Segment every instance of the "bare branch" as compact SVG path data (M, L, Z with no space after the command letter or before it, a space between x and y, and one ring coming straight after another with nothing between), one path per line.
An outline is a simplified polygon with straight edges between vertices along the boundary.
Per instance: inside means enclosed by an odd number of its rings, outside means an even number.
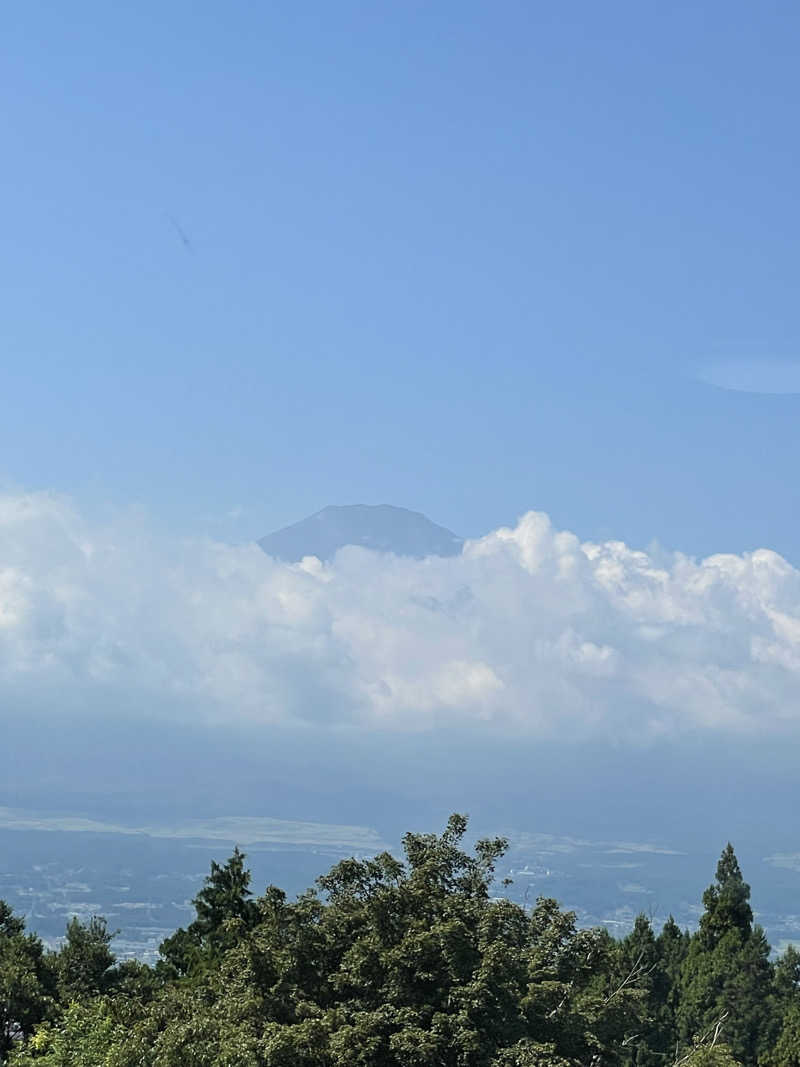
M706 1032L700 1038L696 1040L692 1048L683 1057L674 1059L673 1067L682 1067L691 1063L693 1057L701 1048L712 1048L716 1046L720 1038L722 1031L724 1022L728 1015L728 1012L724 1012Z

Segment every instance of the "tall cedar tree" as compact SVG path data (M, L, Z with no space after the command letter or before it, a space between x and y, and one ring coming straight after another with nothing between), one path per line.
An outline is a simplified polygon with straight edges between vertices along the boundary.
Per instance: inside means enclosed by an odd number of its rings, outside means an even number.
M723 851L717 867L715 882L703 894L704 911L697 933L692 937L680 977L680 1000L677 1014L679 1035L682 1044L688 1046L722 1020L722 1033L737 1059L747 1065L755 1064L760 1053L766 1051L771 1033L772 968L769 960L770 950L762 929L753 925L749 886L744 880L731 843Z
M251 900L250 873L244 864L246 856L237 847L224 866L212 861L210 874L193 902L197 917L186 929L180 928L161 944L162 971L166 974L181 977L192 975L212 965L237 940L233 929L238 923L249 929L258 919L258 906Z
M674 1029L668 1008L669 979L661 953L661 942L654 935L650 921L641 913L635 921L634 929L619 943L618 970L619 981L625 982L637 991L638 999L632 1006L635 1010L636 1022L635 1032L628 1044L624 1062L631 1067L663 1067L665 1059L674 1048Z
M676 1055L680 1044L678 1018L681 973L689 948L691 937L688 930L681 930L671 914L664 925L657 939L658 954L664 983L664 996L659 1008L660 1019L659 1026L663 1035L669 1035L665 1050Z

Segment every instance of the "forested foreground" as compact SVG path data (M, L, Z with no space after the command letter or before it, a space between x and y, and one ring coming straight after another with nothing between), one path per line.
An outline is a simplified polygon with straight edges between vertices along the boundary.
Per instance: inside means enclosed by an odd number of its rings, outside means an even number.
M762 930L753 924L749 892L730 844L722 853L714 882L703 895L704 911L696 934L681 931L670 918L657 935L642 915L629 936L617 941L603 929L577 930L574 916L543 897L530 911L492 894L494 867L507 844L501 839L479 841L471 854L463 849L466 819L453 815L442 835L407 834L404 863L385 853L373 859L340 861L310 892L292 902L275 886L253 900L243 855L237 850L224 866L215 864L195 902L196 920L163 942L156 967L130 961L115 965L105 920L71 921L62 948L52 953L0 902L0 1062L27 1067L258 1067L572 1067L576 1065L800 1065L800 954L791 948L774 963Z

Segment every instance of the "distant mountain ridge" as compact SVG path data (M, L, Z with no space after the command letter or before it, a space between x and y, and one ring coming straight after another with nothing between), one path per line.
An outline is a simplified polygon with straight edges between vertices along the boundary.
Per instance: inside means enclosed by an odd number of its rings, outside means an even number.
M341 547L352 545L419 559L429 556L452 556L460 553L464 541L449 530L434 523L421 513L390 505L357 505L329 506L309 517L263 537L258 543L267 554L287 562L297 562L305 556L314 556L329 561Z

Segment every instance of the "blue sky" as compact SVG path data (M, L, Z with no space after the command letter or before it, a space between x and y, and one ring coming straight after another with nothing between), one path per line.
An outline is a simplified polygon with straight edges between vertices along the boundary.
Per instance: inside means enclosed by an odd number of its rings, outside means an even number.
M800 396L785 391L800 363L796 107L800 91L800 10L795 3L613 4L467 3L158 4L30 3L3 11L0 66L3 224L0 263L0 482L9 489L61 489L90 512L135 505L172 530L243 541L332 503L387 502L413 507L464 535L477 535L536 507L582 537L659 543L695 554L768 546L800 563L796 463L800 445Z

